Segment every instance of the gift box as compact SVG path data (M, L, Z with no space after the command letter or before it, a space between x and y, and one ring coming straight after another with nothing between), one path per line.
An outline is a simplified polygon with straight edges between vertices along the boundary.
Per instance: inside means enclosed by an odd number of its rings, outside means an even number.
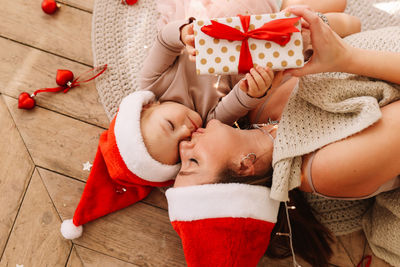
M274 70L279 70L291 68L298 68L304 66L303 47L300 18L288 12L281 12L279 13L245 16L198 20L194 21L194 28L196 55L196 70L197 74L231 74L246 73L254 66L267 66Z

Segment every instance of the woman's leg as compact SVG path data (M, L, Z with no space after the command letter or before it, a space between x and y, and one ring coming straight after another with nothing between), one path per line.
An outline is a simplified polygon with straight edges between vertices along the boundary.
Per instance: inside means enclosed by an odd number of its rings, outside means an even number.
M328 145L316 152L311 171L313 183L317 192L321 193L328 196L359 197L368 195L376 191L381 185L400 174L400 100L382 108L382 117L378 122L359 133L340 141ZM306 191L311 191L308 184L305 180L300 189ZM307 165L310 155L308 155L303 158L303 172Z
M348 14L335 12L330 12L332 13L327 13L323 14L327 17L329 24L329 25L332 29L334 31L342 38L347 36L361 31L361 22L359 18Z
M345 10L347 2L346 0L283 0L281 9L284 9L289 6L298 5L306 5L313 9L315 11L323 13L332 12L342 12Z

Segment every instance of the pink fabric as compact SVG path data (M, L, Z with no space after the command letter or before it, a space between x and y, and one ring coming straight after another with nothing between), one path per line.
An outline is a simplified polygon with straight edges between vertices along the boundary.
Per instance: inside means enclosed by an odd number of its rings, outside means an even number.
M190 17L201 18L212 18L238 16L238 14L245 15L258 14L275 13L280 11L276 0L201 0L159 0L157 3L157 8L161 15L158 26L161 27L169 22L182 19L186 19Z

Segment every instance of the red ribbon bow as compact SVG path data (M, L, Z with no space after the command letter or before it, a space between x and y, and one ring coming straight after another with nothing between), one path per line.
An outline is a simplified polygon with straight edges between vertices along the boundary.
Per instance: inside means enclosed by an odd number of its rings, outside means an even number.
M202 32L212 37L219 39L224 39L232 41L242 41L238 69L238 73L248 73L253 66L253 62L248 43L248 38L272 41L282 46L287 44L290 41L292 32L299 32L299 30L293 25L302 18L299 17L273 20L256 29L248 31L250 23L250 16L245 16L239 15L244 32L224 24L218 22L214 20L211 20L212 25L206 25L201 28Z

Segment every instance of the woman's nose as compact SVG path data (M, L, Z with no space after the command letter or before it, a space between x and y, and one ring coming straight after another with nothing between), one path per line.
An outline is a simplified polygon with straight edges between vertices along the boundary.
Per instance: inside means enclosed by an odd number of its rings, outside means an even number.
M179 148L181 152L192 148L194 147L194 145L191 141L185 140L186 141L181 141L179 144Z

